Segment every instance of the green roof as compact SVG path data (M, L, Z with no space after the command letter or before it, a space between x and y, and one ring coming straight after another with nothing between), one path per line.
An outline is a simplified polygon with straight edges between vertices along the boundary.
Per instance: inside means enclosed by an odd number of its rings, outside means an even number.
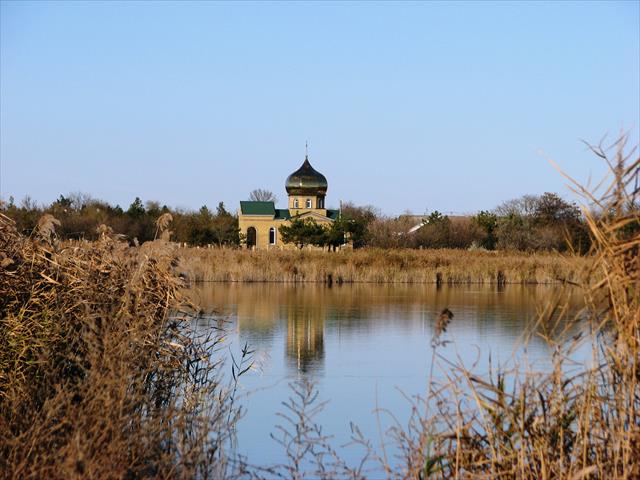
M241 213L244 215L262 215L274 217L276 213L273 201L241 201L240 203Z
M276 209L275 212L275 219L290 219L291 217L290 213L288 209Z
M240 204L241 214L246 215L268 216L278 220L287 220L291 218L291 214L289 209L276 209L274 206L274 202L270 201L267 202L263 201L241 201ZM327 217L335 221L339 216L340 210L327 210Z
M335 220L339 217L340 211L338 210L329 210L328 208L327 213L327 217L332 218L330 219Z

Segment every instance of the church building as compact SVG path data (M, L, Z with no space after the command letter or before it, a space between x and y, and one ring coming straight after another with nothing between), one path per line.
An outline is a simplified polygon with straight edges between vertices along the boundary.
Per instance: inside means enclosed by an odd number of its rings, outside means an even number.
M285 187L288 197L288 209L276 209L273 201L240 201L239 224L240 232L245 235L247 248L265 249L272 248L280 248L284 246L278 229L295 219L312 219L319 224L329 224L338 218L339 210L330 210L325 208L325 198L328 187L326 177L312 167L306 154L304 162L300 168L287 177Z

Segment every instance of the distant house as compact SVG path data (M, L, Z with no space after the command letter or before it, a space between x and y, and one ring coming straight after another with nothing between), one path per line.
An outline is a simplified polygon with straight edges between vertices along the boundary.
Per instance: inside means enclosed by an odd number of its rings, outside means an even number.
M283 247L279 232L279 228L294 219L312 219L321 224L329 224L338 218L339 211L325 209L325 198L328 187L326 177L311 166L307 155L300 168L287 177L285 186L288 196L288 209L276 209L273 201L241 201L238 217L240 231L245 235L247 248L263 249Z
M402 234L412 234L416 232L429 223L427 221L428 215L403 215L399 218L405 218L412 226L406 232L402 232ZM467 223L471 221L472 217L471 215L463 215L451 214L446 216L452 224L462 224Z

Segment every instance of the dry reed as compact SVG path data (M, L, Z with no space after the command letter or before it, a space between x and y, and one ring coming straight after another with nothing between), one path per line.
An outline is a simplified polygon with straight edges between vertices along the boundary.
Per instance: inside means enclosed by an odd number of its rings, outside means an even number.
M553 370L549 375L519 374L499 371L485 379L476 377L461 364L446 369L447 383L436 388L434 398L426 399L436 406L440 423L431 418L414 418L413 428L396 430L397 437L404 447L406 474L413 478L424 476L428 455L424 448L426 436L434 447L436 461L428 465L431 473L441 477L526 478L535 479L558 478L640 478L640 221L638 179L640 160L624 154L625 137L616 142L616 160L609 163L614 178L609 187L598 197L575 184L591 206L597 207L598 215L590 208L584 211L594 241L590 257L592 261L581 280L587 308L573 321L588 324L592 335L565 338L563 342L554 344ZM560 303L548 306L539 320L536 333L552 342L545 332L560 325L563 309ZM568 360L573 352L586 342L592 342L593 357L589 365L577 368ZM594 146L596 154L608 161L605 150ZM458 385L466 385L469 390L461 391Z
M191 281L282 282L351 283L357 282L380 283L438 283L447 284L494 283L539 284L560 283L564 281L577 282L588 262L585 258L554 253L539 253L531 254L516 252L470 251L446 249L433 250L383 249L371 248L333 252L306 250L278 250L252 251L223 248L209 249L180 249L181 270Z
M103 228L99 242L69 248L54 241L55 218L43 218L39 238L25 238L16 232L13 222L0 214L0 478L219 478L232 472L225 452L239 413L229 392L221 383L220 364L212 364L209 359L221 338L215 334L198 338L189 328L189 315L177 313L183 285L174 272L176 261L172 246L164 242L151 242L138 249L128 247Z

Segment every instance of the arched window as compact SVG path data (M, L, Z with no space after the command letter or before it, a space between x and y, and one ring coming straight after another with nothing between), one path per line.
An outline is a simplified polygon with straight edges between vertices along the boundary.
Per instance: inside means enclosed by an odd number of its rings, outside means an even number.
M276 229L273 227L271 227L269 231L269 244L271 245L275 245L276 243Z
M295 198L294 201L293 207L295 208L299 208L299 202L297 198Z
M246 241L247 247L251 249L256 246L256 242L257 236L256 229L253 227L248 227L247 232Z
M311 199L307 198L309 199L306 199L306 208L312 208L312 204Z
M324 208L324 198L319 198L318 201L318 208Z

